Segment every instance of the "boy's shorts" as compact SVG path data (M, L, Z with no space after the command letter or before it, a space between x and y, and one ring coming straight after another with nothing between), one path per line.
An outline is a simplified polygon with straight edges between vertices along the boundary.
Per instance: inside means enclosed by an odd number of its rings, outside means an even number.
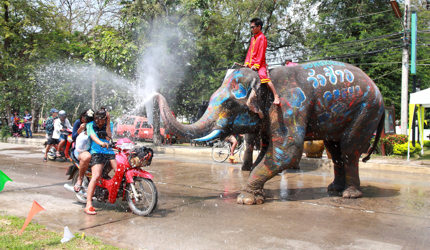
M63 134L60 134L59 141L66 140L67 138L67 136Z
M90 162L89 165L89 166L93 166L99 164L104 164L109 161L115 159L115 154L92 154L91 157L92 157Z
M233 144L233 143L237 142L237 140L235 136L233 135L229 135L231 136L226 137L225 140Z

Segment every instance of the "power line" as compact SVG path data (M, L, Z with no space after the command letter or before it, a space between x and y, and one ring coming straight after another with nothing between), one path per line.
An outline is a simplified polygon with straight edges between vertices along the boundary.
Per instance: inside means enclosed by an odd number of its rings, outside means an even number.
M373 37L362 39L346 42L342 43L338 43L330 44L330 46L339 45L355 43L361 42L365 41L376 40L380 39L394 36L399 35L403 35L403 34L399 32L394 32L396 33L392 33L384 35ZM313 47L312 48L324 47L323 46L325 45L318 45Z
M339 20L335 22L329 23L315 24L315 28L316 27L324 25L333 25L333 24L346 21L356 19L363 17L365 17L379 14L391 11L393 10L385 10L387 11L383 11L369 14L355 17L341 20Z
M376 78L372 79L374 81L381 78L393 73L402 69L403 68L399 68L395 70L385 74Z

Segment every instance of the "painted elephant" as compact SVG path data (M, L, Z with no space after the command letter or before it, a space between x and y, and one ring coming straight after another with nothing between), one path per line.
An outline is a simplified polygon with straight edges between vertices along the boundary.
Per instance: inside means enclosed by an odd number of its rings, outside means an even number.
M241 67L226 78L221 86L211 97L208 108L202 118L194 124L184 125L176 121L172 115L164 97L157 95L162 117L166 124L172 131L181 135L193 138L199 137L203 140L208 140L218 136L222 138L231 134L248 133L253 134L262 133L267 143L262 150L266 156L264 162L255 167L250 174L245 188L237 198L238 204L260 204L264 202L265 194L263 189L265 182L287 168L298 163L302 155L304 140L324 140L326 148L331 154L334 165L334 180L328 187L328 191L342 192L343 198L358 198L362 196L358 168L359 158L366 149L375 131L377 130L374 146L378 142L383 128L384 106L380 91L370 78L360 69L348 64L332 61L318 61L291 67L279 67L272 70L270 76L281 99L281 106L272 105L273 95L264 84L260 86L258 74L250 69ZM254 101L256 106L265 113L262 118L251 110L246 104L251 91L258 93ZM369 160L373 147L363 161Z

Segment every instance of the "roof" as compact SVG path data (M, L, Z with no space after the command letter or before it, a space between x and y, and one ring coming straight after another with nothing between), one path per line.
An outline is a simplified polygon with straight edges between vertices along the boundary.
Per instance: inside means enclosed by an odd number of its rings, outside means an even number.
M421 104L423 107L430 108L430 88L414 93L411 93L410 96L410 104Z

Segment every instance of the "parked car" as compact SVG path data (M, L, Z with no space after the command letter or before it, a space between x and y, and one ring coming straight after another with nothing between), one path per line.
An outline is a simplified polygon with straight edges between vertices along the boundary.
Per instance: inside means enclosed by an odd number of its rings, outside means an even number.
M120 120L116 126L116 132L118 136L138 139L149 140L153 140L153 126L148 123L148 119L146 117L134 116L128 115L130 116L123 116ZM160 132L163 136L164 132L164 128L160 128Z

